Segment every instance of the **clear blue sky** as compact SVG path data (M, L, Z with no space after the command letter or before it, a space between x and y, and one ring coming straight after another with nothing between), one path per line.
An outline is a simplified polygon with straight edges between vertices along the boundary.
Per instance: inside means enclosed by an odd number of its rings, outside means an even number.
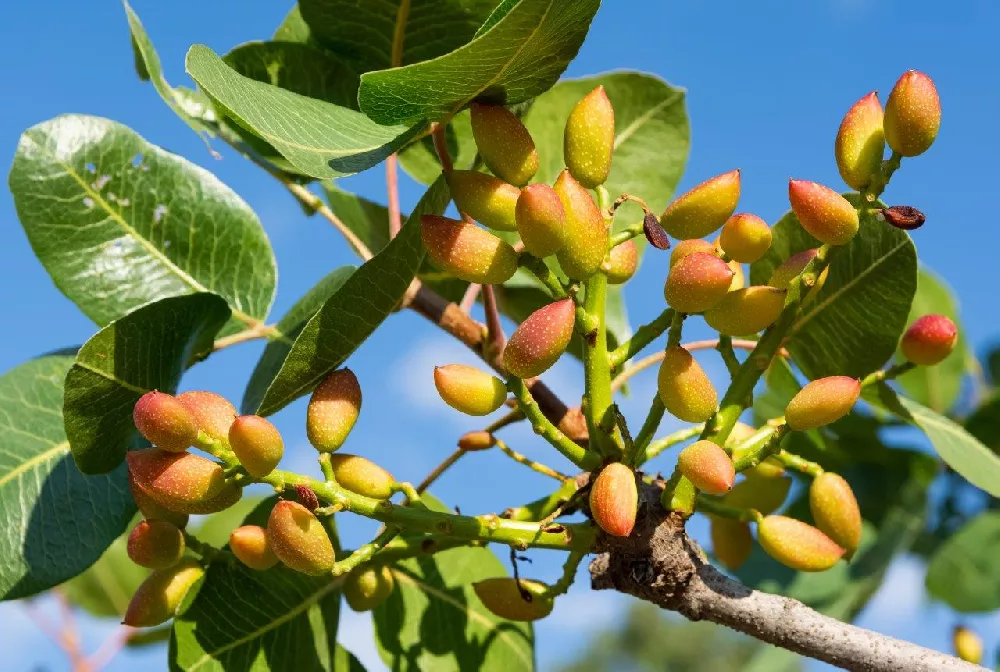
M913 235L924 263L948 279L961 297L965 330L978 353L1000 335L990 255L1000 248L993 198L999 178L1000 135L997 131L1000 6L993 0L942 3L925 0L837 0L736 2L608 0L596 18L590 37L566 75L578 76L616 69L645 69L687 88L694 143L682 189L733 167L743 169L743 208L774 222L787 208L787 179L791 176L839 185L831 144L842 115L854 101L875 88L885 97L899 74L913 67L932 75L943 99L944 121L937 143L922 159L906 163L886 195L890 203L918 205L929 222ZM5 104L0 109L0 147L10 161L22 130L65 111L103 115L127 124L150 140L213 170L256 210L271 238L279 262L280 284L273 315L277 318L327 271L354 260L329 226L303 216L291 198L268 177L229 152L221 162L211 159L201 141L135 76L123 10L114 0L7 2L0 14L0 53L6 66ZM392 466L396 476L417 481L453 447L456 436L478 424L446 410L433 393L431 366L471 358L411 313L397 316L350 360L365 391L365 406L351 448ZM96 329L55 288L31 252L6 189L0 191L0 283L8 326L0 336L0 371L38 354L84 341ZM189 85L182 66L187 47L200 41L223 53L240 42L270 37L291 3L259 0L135 0L134 4L160 54L170 83ZM915 562L903 561L892 570L889 584L861 620L868 626L939 648L946 648L953 619L942 608L925 608L921 594L922 574ZM475 455L464 470L443 479L437 495L468 512L495 511L540 494L547 483L502 461L500 455ZM538 629L540 669L547 669L583 644L584 637L567 633L572 628L598 627L620 612L622 598L590 593L584 581ZM15 605L1 605L4 669L63 669L66 663ZM261 347L248 345L226 352L190 372L182 387L212 389L238 400ZM648 257L627 298L636 324L661 311L665 256ZM276 417L289 445L289 463L308 470L312 465L299 402ZM374 657L364 618L347 617L344 643L370 664ZM580 392L580 369L570 363L558 366L549 378L568 398ZM346 186L374 199L384 200L381 169L348 180ZM111 669L129 670L140 661L151 669L166 669L163 650L119 658ZM652 380L640 379L626 408L635 418L652 393ZM519 429L510 433L510 445L533 456L552 456ZM554 579L558 560L539 553L531 572ZM86 623L87 645L94 647L110 626ZM349 543L362 542L371 525L345 525ZM404 206L412 205L420 193L416 185L404 184ZM1000 621L977 619L981 630L1000 631Z

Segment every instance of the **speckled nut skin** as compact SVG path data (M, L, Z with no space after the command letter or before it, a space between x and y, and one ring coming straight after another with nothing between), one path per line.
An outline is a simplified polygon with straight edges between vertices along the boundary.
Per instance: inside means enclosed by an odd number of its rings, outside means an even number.
M954 322L948 317L941 315L926 315L914 321L905 333L901 340L900 346L903 356L909 361L917 365L932 366L938 364L951 354L958 340L958 329Z
M483 416L494 412L504 404L508 393L502 380L474 367L458 364L435 367L434 372L435 385L441 398L451 407L463 413L474 416Z
M512 231L516 229L515 208L521 193L520 189L496 177L478 171L468 170L455 170L448 174L448 182L452 196L458 209L489 228L504 231Z
M307 409L307 436L311 444L320 452L334 452L343 445L358 419L362 404L362 392L357 377L350 369L344 368L333 372L319 384L312 394Z
M679 241L672 249L669 262L669 268L673 269L681 260L690 255L697 252L709 254L721 257L719 248L709 241L700 238Z
M884 121L885 138L892 149L905 157L916 156L925 152L933 143L937 136L941 121L941 108L939 96L933 81L926 74L912 70L899 77L887 100Z
M638 493L635 473L631 468L621 463L611 463L603 468L592 484L589 497L591 515L600 528L609 535L620 537L628 537L634 527L638 506Z
M262 527L254 525L245 525L232 530L229 540L229 547L238 560L248 567L260 571L264 571L273 567L280 561L271 549L267 537L267 531Z
M553 187L563 206L566 215L565 226L565 243L556 255L562 269L571 279L583 280L597 272L605 258L608 244L608 229L600 210L588 191L574 179L568 170L564 170L557 179Z
M127 543L127 553L130 559L138 565L152 569L163 569L176 565L183 557L185 546L183 534L179 528L167 521L158 520L150 521L143 520L138 523L130 533Z
M735 571L744 564L752 552L754 541L749 524L741 521L716 517L712 517L710 521L710 534L713 552L718 561L728 570Z
M201 580L205 573L204 569L194 560L183 560L172 567L154 571L139 586L128 605L122 624L133 627L150 627L161 624L172 618L191 588Z
M421 236L429 257L439 268L467 282L483 284L501 284L512 277L517 269L517 253L508 243L474 224L435 215L424 215L421 219Z
M872 176L879 175L885 150L885 136L883 128L883 111L876 92L871 92L853 105L843 119L837 134L835 144L835 156L840 174L845 183L853 189L860 191L871 183Z
M383 565L375 567L371 566L363 566L351 571L345 581L343 591L345 599L352 610L358 612L364 612L372 610L385 601L391 594L394 588L395 582L391 567Z
M758 540L764 550L773 558L786 566L799 571L810 572L824 571L834 566L844 556L844 550L821 531L807 524L795 519L783 516L767 516L758 524Z
M128 476L129 486L138 509L146 520L164 520L171 523L180 529L184 529L189 519L189 515L171 511L158 503L137 484L130 470Z
M267 542L272 551L286 566L299 572L311 575L320 575L331 571L335 561L334 549L325 528L313 513L300 504L285 500L277 503L270 514L267 527Z
M195 444L198 448L208 451L220 445L226 445L229 429L238 414L234 405L228 400L220 395L206 391L188 391L177 395L177 399L189 409L195 418L200 434Z
M664 287L664 297L667 303L679 313L701 313L711 308L724 298L730 290L734 274L728 264L716 255L700 252L695 252L684 257L669 271Z
M699 440L683 449L678 456L678 468L683 476L687 477L695 486L700 491L713 495L724 495L732 490L735 480L735 471L733 463L726 451L710 440Z
M136 402L133 413L133 419L136 427L145 438L162 450L173 452L181 452L194 445L198 431L196 420L187 407L172 395L154 390L145 394Z
M658 372L658 395L668 411L678 419L688 422L704 422L715 412L718 405L718 398L714 387L704 371L689 352L680 346L668 346Z
M796 394L785 408L785 415L788 426L794 431L803 431L820 427L833 423L850 413L860 396L861 386L859 380L846 376L831 376L812 381Z
M798 218L801 225L808 233L823 243L831 245L844 245L851 241L858 232L860 223L858 212L850 202L836 191L814 182L792 179L789 183L789 199L792 210Z
M639 263L639 256L637 247L634 240L628 240L613 247L610 251L607 259L601 267L608 279L609 284L618 285L627 282L637 271Z
M529 132L520 120L503 106L473 103L471 107L471 119L473 135L480 154L490 171L503 180L518 187L522 187L528 183L538 170L539 163L538 154Z
M564 155L567 167L579 183L589 189L593 189L607 181L610 171L615 139L615 119L614 110L603 86L598 86L579 101L570 113L565 129L564 138Z
M283 456L284 443L280 433L272 423L263 417L247 414L236 419L229 430L229 443L234 453L248 474L257 479L263 478L274 470Z
M776 321L781 314L787 292L768 286L752 286L730 292L703 315L707 323L722 334L732 336L747 336L758 333Z
M852 557L860 544L862 528L862 518L857 500L850 486L844 478L832 472L824 472L814 479L809 491L810 507L815 524L823 532L844 549L848 558Z
M735 211L740 197L740 170L734 170L707 180L680 196L670 203L660 218L660 224L669 235L682 240L702 238L718 230Z
M543 258L556 253L565 245L567 233L566 228L566 213L561 200L553 188L543 183L536 183L527 186L522 190L515 207L516 228L527 251L538 258Z
M576 308L572 299L567 298L544 306L527 317L513 333L505 346L503 354L504 365L508 373L523 379L537 376L550 368L568 347L574 329Z
M241 488L226 483L222 467L212 460L188 453L173 453L154 448L149 450L130 451L126 456L129 470L138 486L158 504L176 513L205 514L220 511L234 504L241 497Z
M376 499L388 499L391 495L395 479L389 472L367 459L356 455L338 453L331 455L331 467L337 483L348 490L364 496Z
M752 263L764 256L770 247L772 240L772 233L770 228L764 220L755 215L747 213L737 213L728 219L723 226L719 242L720 247L731 259L740 263Z
M538 620L549 615L553 609L554 601L547 593L549 587L540 582L523 579L519 581L508 577L495 577L474 583L473 588L478 598L489 611L498 616L508 620L529 622Z

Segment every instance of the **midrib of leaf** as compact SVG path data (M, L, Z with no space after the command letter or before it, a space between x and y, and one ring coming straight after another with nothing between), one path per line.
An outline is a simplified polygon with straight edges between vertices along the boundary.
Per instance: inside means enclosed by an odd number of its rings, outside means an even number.
M390 57L391 63L391 67L398 67L402 65L402 60L406 31L411 5L411 0L402 0L398 9L396 19Z
M684 96L685 92L683 89L675 92L672 96L659 103L637 118L617 136L614 141L614 149L616 150L656 114Z
M141 235L117 212L105 201L99 192L94 191L87 182L76 173L71 166L58 160L56 156L52 156L53 161L64 169L78 184L85 193L101 206L111 219L117 223L126 233L134 237L149 253L160 261L177 275L184 282L197 292L213 293L212 291L203 285L175 264L145 238ZM234 317L252 327L260 326L261 322L237 309L230 306Z
M910 239L906 238L860 273L838 290L818 304L801 318L791 329L789 336L793 336L800 331L808 322L834 302L842 295L856 286L866 277L892 256L905 247Z
M133 385L116 377L94 367L78 359L74 365L86 370L107 380L138 394L143 395L150 391L141 387Z
M69 441L64 441L57 444L17 466L9 472L0 477L0 487L2 487L14 479L38 465L51 459L58 453L69 453Z
M469 608L445 593L432 586L421 581L412 575L397 568L392 568L392 572L397 580L415 587L423 591L462 612L471 619L478 622L497 634L498 638L503 640L529 667L533 661L532 657L526 656L522 649L517 646L510 633L498 629L496 621L475 610Z
M291 620L303 613L334 589L340 587L344 581L343 577L331 581L283 615L251 633L212 652L207 652L188 669L196 670L219 655L255 639Z

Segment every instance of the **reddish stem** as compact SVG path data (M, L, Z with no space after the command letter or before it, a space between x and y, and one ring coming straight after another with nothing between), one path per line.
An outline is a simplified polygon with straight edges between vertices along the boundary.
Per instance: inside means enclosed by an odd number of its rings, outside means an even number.
M389 228L390 238L394 238L399 232L401 228L401 213L399 200L398 183L398 160L396 154L392 154L386 161L386 179L388 195Z

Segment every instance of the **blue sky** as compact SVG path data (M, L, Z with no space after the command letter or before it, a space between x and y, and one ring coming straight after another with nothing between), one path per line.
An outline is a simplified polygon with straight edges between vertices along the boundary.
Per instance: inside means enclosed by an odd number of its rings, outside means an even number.
M929 222L913 235L924 263L948 279L962 299L962 315L969 340L980 354L1000 333L988 251L1000 249L992 199L1000 173L998 55L995 32L1000 23L1000 6L991 0L968 0L947 4L918 0L838 0L737 2L608 0L597 16L590 37L566 75L578 76L616 69L645 69L687 89L693 144L683 189L731 168L743 169L742 208L773 222L787 209L787 179L791 176L840 185L831 150L839 119L854 101L875 88L885 97L899 74L913 67L933 76L942 97L945 119L937 142L924 158L906 163L885 196L892 203L919 206ZM6 4L0 16L0 52L7 64L5 105L0 108L0 147L10 161L22 130L65 111L103 115L129 125L147 139L213 170L255 209L268 232L278 258L280 279L275 319L331 268L355 261L333 231L318 218L306 219L289 196L270 178L230 152L214 161L201 141L161 103L150 86L135 77L123 10L115 0L39 0ZM398 477L417 481L452 448L457 435L480 424L446 409L433 392L431 366L473 358L413 314L397 315L350 359L365 392L365 406L350 448L391 466ZM0 335L0 372L45 351L85 341L95 329L55 288L31 252L6 190L0 190L0 275L8 326ZM223 53L242 41L268 38L289 7L285 3L260 0L135 0L134 5L159 52L171 84L188 84L182 60L189 45L202 42ZM890 580L862 618L863 625L945 650L954 619L946 609L925 605L920 564L904 559L890 571ZM536 497L548 483L493 454L482 454L442 480L437 495L468 512L494 511ZM620 612L625 598L589 592L585 581L560 603L553 617L538 626L540 668L548 669L584 644L581 630L599 627ZM63 669L65 661L15 605L0 605L4 667L10 669ZM182 387L212 389L238 400L261 346L252 344L228 350L190 372ZM666 256L648 257L627 294L634 324L646 321L661 311ZM287 442L289 466L312 469L312 457L304 436L302 402L276 416ZM344 642L373 669L379 669L365 617L345 616ZM582 384L578 366L562 362L546 377L565 398L578 397ZM567 467L521 428L508 433L510 446L562 468ZM376 200L384 200L381 168L348 180L345 186ZM166 669L163 650L119 657L109 669L128 670L140 661L151 669ZM640 378L625 409L637 424L654 387L651 377ZM531 572L554 579L560 558L539 552ZM85 621L85 642L92 650L112 626ZM373 526L356 522L344 526L350 545L363 542ZM403 208L414 204L420 188L404 180ZM973 619L981 631L1000 632L998 619ZM714 375L722 374L714 359L704 363Z

